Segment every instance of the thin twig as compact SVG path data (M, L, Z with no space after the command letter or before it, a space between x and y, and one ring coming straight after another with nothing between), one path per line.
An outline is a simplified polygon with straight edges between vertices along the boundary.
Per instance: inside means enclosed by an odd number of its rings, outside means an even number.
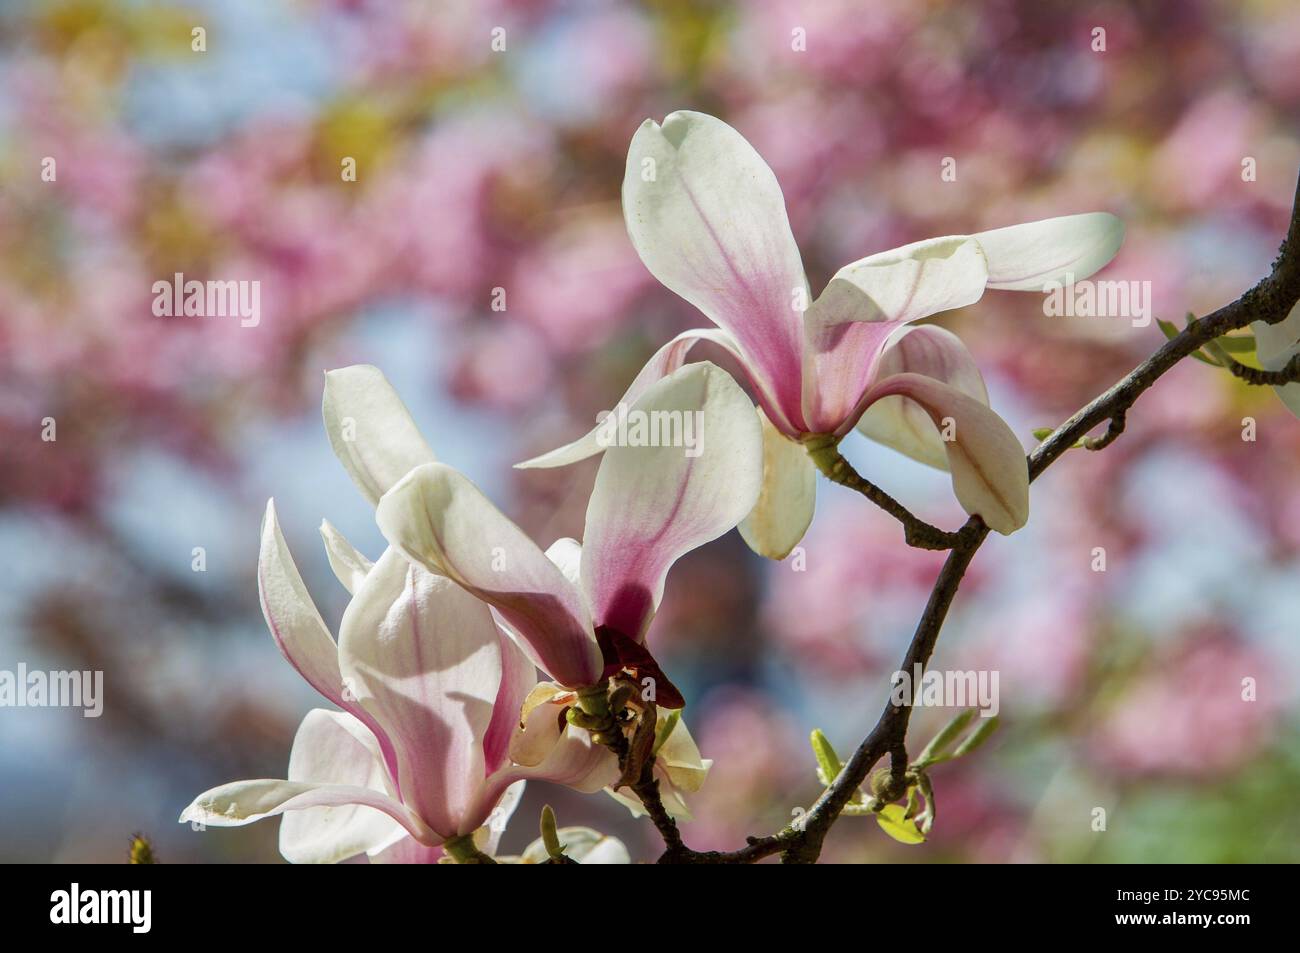
M1215 356L1231 374L1252 385L1261 386L1281 386L1300 381L1300 354L1295 355L1282 368L1271 371L1246 365L1219 348Z
M853 466L839 453L836 443L822 442L807 445L808 454L820 471L832 481L860 493L903 525L906 543L912 547L930 550L950 550L973 537L967 528L954 532L944 531L922 520L885 491L859 474Z

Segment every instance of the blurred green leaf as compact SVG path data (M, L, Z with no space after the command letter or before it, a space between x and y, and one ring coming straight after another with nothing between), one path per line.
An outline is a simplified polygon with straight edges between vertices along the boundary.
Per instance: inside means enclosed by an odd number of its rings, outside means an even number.
M1255 353L1256 343L1253 335L1246 335L1242 336L1221 336L1215 342L1227 352L1234 355Z
M811 743L817 762L819 779L823 785L830 785L842 768L842 763L825 734L819 729L814 729L811 734Z
M952 758L959 758L974 751L983 745L999 726L999 719L997 715L989 718L981 718L978 726L956 749L952 754Z
M888 804L876 816L878 824L890 837L904 844L915 845L925 842L925 837L913 822L905 817L906 812L903 806L895 804Z
M948 722L930 741L917 759L915 766L919 768L923 768L940 760L970 722L976 713L976 709L970 708L959 713Z

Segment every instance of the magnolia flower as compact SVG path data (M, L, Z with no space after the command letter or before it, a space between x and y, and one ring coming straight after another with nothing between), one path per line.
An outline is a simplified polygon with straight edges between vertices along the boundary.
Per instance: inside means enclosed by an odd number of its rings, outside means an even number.
M312 710L295 736L286 780L259 779L225 784L201 794L180 817L214 826L236 826L287 812L280 833L281 853L291 862L335 862L364 852L378 861L429 861L440 844L453 856L493 818L480 846L490 850L518 799L520 783L529 778L550 780L592 793L613 782L619 773L613 756L578 728L539 723L551 716L542 708L521 720L522 704L537 683L535 668L498 627L488 607L448 579L422 570L391 548L371 567L331 528L326 537L331 560L345 586L353 590L336 645L308 593L281 533L272 501L263 524L258 573L262 607L273 638L288 662L319 692L343 711Z
M1004 535L1022 527L1028 516L1027 466L1023 449L1011 430L990 408L983 380L969 353L955 336L935 326L906 327L912 322L978 301L985 289L1038 290L1070 273L1077 280L1089 276L1112 258L1122 239L1122 223L1104 212L1068 216L963 236L938 237L872 255L842 268L812 302L779 185L769 167L739 133L715 117L676 111L661 125L647 119L631 141L623 187L623 210L630 238L646 267L665 285L701 310L718 328L688 331L663 346L635 379L622 401L631 404L659 378L678 369L697 340L709 340L727 349L744 368L760 410L764 432L764 486L757 505L740 528L748 543L759 553L781 559L798 543L814 515L815 467L804 447L825 449L855 429L922 462L951 470L955 494L965 509ZM560 466L600 452L596 431L574 443L519 466Z
M1275 371L1283 369L1296 355L1300 355L1300 304L1297 304L1282 322L1272 325L1255 321L1251 327L1255 334L1257 356L1260 364L1265 370ZM1278 395L1295 416L1300 417L1300 382L1292 382L1275 388Z
M376 504L381 530L420 569L446 577L491 606L499 623L555 682L540 682L526 696L520 718L528 726L512 743L510 758L521 764L539 764L558 743L565 708L575 703L577 692L623 670L651 680L658 706L680 707L684 702L641 642L662 595L666 573L678 557L729 530L751 509L758 491L762 467L758 426L746 399L732 379L711 364L697 364L666 377L647 391L626 416L693 415L694 456L674 446L615 447L602 462L588 510L585 546L567 537L558 540L544 553L460 473L438 462L397 392L376 367L360 365L327 372L322 414L335 453L365 497ZM665 763L656 766L668 812L689 818L681 792L696 792L709 771L684 723L674 719L675 730L663 733ZM333 570L352 590L369 571L369 563L327 523L322 528Z
M595 686L619 670L653 680L658 705L679 708L683 702L644 646L644 637L661 599L668 570L679 557L734 528L754 506L762 479L762 439L751 403L731 377L710 363L685 366L643 388L626 412L626 420L690 422L695 446L609 446L599 469L587 512L584 540L560 539L544 552L459 471L436 461L398 396L376 368L357 366L327 374L325 416L332 443L356 483L377 506L377 522L390 545L423 569L450 580L489 606L533 662L569 693Z

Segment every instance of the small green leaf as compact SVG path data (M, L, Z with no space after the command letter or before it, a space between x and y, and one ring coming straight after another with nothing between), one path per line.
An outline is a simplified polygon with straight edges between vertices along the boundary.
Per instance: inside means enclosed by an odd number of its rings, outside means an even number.
M983 745L998 727L999 723L998 715L987 718L981 717L979 725L953 752L952 757L959 758L974 751Z
M1256 349L1256 343L1253 335L1244 335L1240 336L1223 336L1216 339L1216 343L1226 352L1233 355L1254 353Z
M919 768L923 768L941 759L948 749L970 722L976 713L976 709L970 708L959 713L948 722L932 739L921 753L915 765Z
M1157 323L1160 329L1168 339L1173 339L1179 332L1178 328L1171 322L1157 319Z
M905 818L905 807L895 804L888 804L875 816L882 830L894 839L904 844L915 845L925 842L925 837L911 820Z
M818 767L818 777L822 784L829 786L842 770L842 763L825 734L819 729L814 729L811 734L811 743Z

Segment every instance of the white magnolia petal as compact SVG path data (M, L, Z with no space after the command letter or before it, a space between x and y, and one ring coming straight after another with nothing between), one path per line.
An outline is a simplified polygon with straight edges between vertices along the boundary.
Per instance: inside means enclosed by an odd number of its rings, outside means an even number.
M1252 327L1256 340L1257 355L1261 366L1267 370L1281 370L1300 350L1300 304L1297 304L1282 322L1272 325L1261 322L1253 322ZM1300 382L1293 382L1273 389L1295 416L1300 417Z
M327 372L323 404L323 416L331 445L336 455L364 496L373 504L411 469L436 459L401 399L382 373L371 365L356 365Z
M526 780L520 780L507 787L485 822L474 834L474 843L482 852L494 857L498 851L501 838L509 822L522 800L526 785Z
M760 494L752 510L739 525L739 532L753 551L768 558L779 560L786 558L802 539L813 518L816 498L816 468L802 445L785 437L771 423L761 409L756 408L763 430L763 476Z
M987 390L982 376L973 358L958 337L945 329L931 325L904 327L890 342L881 356L876 372L876 380L882 380L893 374L910 372L922 374L943 382L985 405L989 403ZM904 396L890 396L872 403L858 421L857 430L870 439L938 469L947 469L947 450L940 431L924 408Z
M220 827L241 826L285 812L323 806L364 805L386 813L417 838L435 844L437 837L401 804L386 795L366 787L322 784L273 779L257 779L228 783L209 790L198 796L180 815L180 822Z
M983 295L988 273L984 254L978 242L963 236L949 236L914 243L864 258L841 269L805 314L807 344L803 405L805 418L811 431L841 435L851 429L864 393L876 375L876 364L886 342L900 326L938 313L972 304Z
M694 344L702 340L712 341L727 350L743 362L736 344L726 332L718 329L697 329L681 333L659 349L644 366L615 406L631 406L653 384L681 367ZM604 452L606 447L600 440L602 427L599 421L586 435L571 443L529 460L516 464L516 468L548 468L565 466Z
M807 302L807 284L777 179L761 157L738 132L717 118L694 112L674 112L660 125L647 119L631 141L623 187L623 209L630 239L644 263L660 282L690 302L736 339L753 378L762 382L762 389L797 416L801 372L802 330L799 312Z
M713 763L711 759L704 759L684 720L678 720L672 732L659 748L656 754L656 766L663 768L672 788L689 793L694 793L700 790Z
M486 774L484 744L502 677L500 635L488 607L448 579L428 572L390 547L371 571L344 614L340 632L340 667L361 704L385 729L396 751L401 799L444 837L459 832L464 816Z
M368 788L391 797L395 796L376 739L358 719L348 713L314 709L304 719L294 739L288 770L288 781ZM280 823L280 851L292 863L335 863L358 854L380 849L409 834L392 817L370 807L352 804L308 808L287 813Z
M1052 218L978 233L970 237L979 241L988 259L989 274L988 287L1005 290L1043 291L1045 283L1065 281L1071 275L1075 281L1087 278L1111 261L1124 241L1123 222L1110 213L1094 212Z
M350 594L355 594L367 574L373 566L373 562L361 553L331 524L327 520L323 520L320 529L330 566L336 577Z
M605 835L593 829L584 827L563 827L557 829L556 834L565 856L579 864L605 865L610 864L631 864L631 859L627 847L617 838ZM519 861L524 864L544 864L549 858L546 843L539 837L526 848Z
M545 733L555 740L539 763L530 765L514 764L508 765L487 779L480 792L480 799L469 817L487 817L507 789L512 785L524 780L545 781L563 785L584 793L593 793L613 783L620 774L617 758L604 746L595 744L585 730L566 725L553 731L539 731L534 740L540 739ZM559 710L550 705L541 705L532 715L533 719L554 718ZM465 828L460 833L470 833L473 828Z
M593 684L604 670L584 598L526 534L495 507L466 477L443 464L429 464L412 471L381 500L376 513L380 528L391 544L432 572L442 573L494 608L551 677L575 689Z
M649 388L629 412L629 419L662 425L655 446L612 446L604 455L588 506L581 574L596 625L610 627L631 638L640 639L661 598L667 571L679 557L733 529L753 508L763 482L762 432L751 401L729 375L710 363L689 364Z
M974 303L982 296L988 277L988 264L981 244L967 236L945 236L920 241L867 256L839 269L823 292L805 314L805 323L826 326L844 323L890 321L906 323Z
M693 816L685 802L675 790L664 784L664 777L660 769L656 767L656 775L661 781L660 799L665 809L669 815L679 820L688 822L693 820ZM645 808L640 799L633 795L606 787L605 793L627 808L635 819L647 815Z
M509 634L503 630L498 633L502 663L502 677L493 707L492 718L483 741L485 771L490 774L500 770L508 762L511 742L519 727L523 705L537 683L537 670L534 663Z
M269 500L262 524L258 571L259 593L264 616L274 640L287 661L322 695L342 707L342 682L339 672L336 646L301 577L279 526L274 501Z
M580 584L580 573L582 549L581 543L569 537L563 537L556 540L545 552L548 559L560 570L564 577L576 586Z
M1024 525L1028 518L1028 466L1023 447L1005 422L986 405L940 381L916 373L899 373L883 379L868 392L867 402L898 394L914 400L926 410L936 426L947 429L953 438L945 442L954 489L959 501L969 514L978 515L994 531L1007 535Z
M565 707L572 703L573 695L554 683L542 682L534 686L527 696L521 708L516 728L510 740L509 755L511 760L523 766L534 766L541 763L556 745L564 729L563 715Z

